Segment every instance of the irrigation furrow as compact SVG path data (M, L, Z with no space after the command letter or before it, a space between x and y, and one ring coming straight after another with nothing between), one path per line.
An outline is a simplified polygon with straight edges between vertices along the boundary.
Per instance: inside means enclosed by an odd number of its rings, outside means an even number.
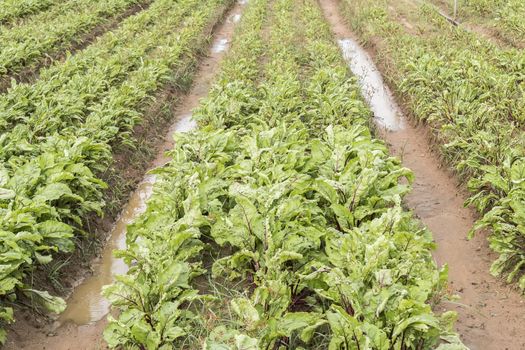
M83 349L87 350L103 346L102 336L103 330L107 323L105 317L109 311L109 302L100 294L102 286L112 282L116 274L124 274L128 269L121 259L113 257L113 250L125 248L126 226L144 210L145 203L151 193L152 185L155 179L154 175L147 175L137 187L114 224L100 257L92 264L93 275L80 282L67 301L68 306L62 315L51 325L46 326L38 332L31 323L18 320L10 334L10 340L4 349L12 350L21 348L39 350L43 347L56 350ZM165 138L156 137L159 152L149 168L155 168L164 164L168 160L164 152L173 148L173 133L188 131L196 126L190 119L193 108L197 106L200 99L206 96L219 66L230 44L234 27L241 17L244 4L240 1L225 16L223 22L215 28L207 56L200 61L196 70L191 90L183 96L170 95L163 97L163 103L172 105L170 115L173 121L172 126L166 126L167 130ZM160 120L151 120L153 124ZM48 333L54 336L49 338Z
M412 191L406 198L406 203L433 233L437 246L434 256L438 264L449 264L450 293L459 295L461 299L457 302L443 302L438 309L458 310L459 315L457 329L465 342L472 350L499 349L520 349L524 347L523 341L525 334L523 327L525 311L525 304L521 295L510 287L505 285L488 273L493 255L487 245L485 235L480 235L469 241L466 237L469 230L474 225L476 216L473 211L462 206L467 197L459 188L459 184L446 169L440 166L441 161L431 150L435 147L429 142L428 133L425 127L415 127L407 120L404 127L380 132L383 138L387 141L392 152L402 159L403 163L413 171L416 178ZM354 35L348 28L340 13L339 0L319 0L338 40L349 40L355 45L353 49L363 51L353 39ZM363 61L364 54L358 55L353 54L348 56L351 66L356 66L355 60ZM374 67L370 67L365 73L379 71ZM388 88L376 85L376 90L383 90ZM368 67L374 63L364 61Z
M223 69L223 74L195 114L200 126L198 131L178 135L169 164L157 170L158 180L147 209L129 228L126 250L118 252L130 267L128 273L103 290L120 314L111 318L104 335L111 347L136 347L153 346L182 349L208 348L243 349L288 349L415 348L429 349L438 345L442 336L457 349L464 348L450 328L453 322L453 312L435 317L430 306L439 295L447 273L440 273L430 254L431 234L401 208L401 197L410 189L399 181L411 178L411 172L387 154L386 146L372 137L367 127L369 112L361 98L357 84L350 76L315 1L301 0L278 0L271 3L270 25L266 34L262 29L265 1L255 1L241 34L244 44L235 46ZM256 63L262 51L267 55L262 67Z

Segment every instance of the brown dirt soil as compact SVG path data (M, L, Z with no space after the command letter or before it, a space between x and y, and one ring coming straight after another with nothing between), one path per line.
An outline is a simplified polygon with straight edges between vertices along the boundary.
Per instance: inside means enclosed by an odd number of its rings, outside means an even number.
M155 104L148 109L151 119L146 120L137 132L144 133L146 128L147 140L154 140L154 144L148 146L148 150L153 146L155 150L149 160L143 160L142 164L133 164L125 154L117 157L121 159L120 164L128 164L127 168L121 170L123 174L129 173L135 186L144 175L148 168L153 168L164 164L166 160L164 152L172 148L173 144L172 134L175 127L180 119L189 114L207 94L218 70L220 64L225 54L225 50L219 49L226 39L228 44L234 32L235 23L234 16L241 14L243 6L237 2L222 18L217 25L209 29L212 34L212 45L208 54L195 67L196 73L190 91L183 95L179 92L173 91L164 91ZM21 349L36 350L44 349L61 350L89 350L108 349L102 337L107 321L105 317L99 321L84 325L79 325L69 322L59 327L27 311L20 311L16 323L11 327L8 337L8 342L2 349L9 350ZM160 112L166 106L169 110L171 127L167 120L163 121L155 120L155 111ZM84 276L89 274L85 268L80 268ZM100 259L96 259L90 266L95 266ZM81 283L81 278L74 285ZM154 127L145 127L152 124ZM111 222L115 220L113 215ZM164 134L164 137L157 137Z
M69 52L73 54L84 49L93 43L99 37L105 33L117 28L123 20L136 14L148 8L151 4L153 0L146 0L141 3L134 5L121 13L109 19L104 23L97 26L88 32L80 36L68 46L56 52L47 54L39 60L22 69L18 72L12 72L5 76L0 78L0 93L7 91L11 85L12 78L19 83L31 83L35 81L39 78L39 71L44 68L51 66L53 63L65 60Z
M460 314L456 327L466 345L475 350L514 350L525 349L525 300L519 292L489 274L490 265L494 258L494 254L487 245L486 234L479 234L472 240L466 240L467 233L474 223L477 214L463 206L467 195L449 170L440 166L441 162L438 155L431 151L436 147L432 144L428 129L424 126L414 127L407 122L404 129L394 132L381 132L381 136L387 143L392 153L402 159L403 164L412 170L416 177L412 193L406 197L406 204L433 233L437 246L434 256L438 264L449 264L449 289L451 293L459 295L461 299L458 303L445 302L440 305L439 309L455 310ZM318 0L337 39L354 37L340 14L339 0Z

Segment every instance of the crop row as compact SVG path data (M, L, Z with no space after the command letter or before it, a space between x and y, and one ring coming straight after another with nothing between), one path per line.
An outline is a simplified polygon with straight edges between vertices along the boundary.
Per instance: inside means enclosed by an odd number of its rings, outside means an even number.
M385 145L373 138L368 126L370 114L361 97L355 79L350 76L315 0L252 0L248 5L216 84L194 114L201 129L174 137L176 146L169 154L173 160L165 167L155 170L156 183L145 213L128 228L127 249L117 253L131 267L127 275L117 277L117 282L104 288L104 294L119 312L118 318L111 317L104 336L111 347L146 349L318 349L400 348L405 349L463 349L456 335L450 331L454 314L433 315L430 304L438 299L447 274L437 269L430 254L433 245L431 234L401 208L401 200L410 187L400 184L401 179L411 179L411 172L388 154Z
M523 37L525 34L525 19L523 15L525 12L525 3L520 0L464 0L464 3L460 3L460 9L470 14L474 14L491 20L493 26L500 30L512 40L523 43Z
M3 0L0 9L0 24L5 24L10 23L23 17L29 15L34 14L47 9L54 5L61 3L57 0Z
M73 237L75 232L80 232L85 219L93 212L101 214L104 203L102 190L107 186L95 174L104 172L111 164L111 146L122 142L133 143L130 132L142 119L142 111L162 85L170 82L176 85L185 80L185 76L173 76L173 70L186 68L193 64L194 58L206 41L212 26L220 17L228 1L214 0L203 2L196 0L171 1L157 0L147 12L129 19L123 26L132 33L123 32L125 38L134 40L128 47L114 46L91 64L86 63L75 77L83 77L87 88L84 99L78 98L78 90L86 86L67 84L50 91L48 96L43 89L40 102L33 100L29 103L56 105L58 109L64 101L77 101L66 112L57 116L53 110L28 112L24 122L2 135L2 162L0 166L0 231L3 237L0 254L2 262L1 286L2 322L12 322L12 309L8 306L14 302L17 294L30 294L39 302L53 311L60 311L64 306L63 301L52 297L46 292L31 290L25 283L25 277L36 265L50 263L55 252L67 253L74 249ZM56 72L62 68L65 75L77 67L75 57L62 65L51 68ZM98 71L107 74L99 76L95 86L102 92L89 88L91 79L97 78L89 73ZM45 80L40 80L35 85L45 87ZM53 75L49 81L53 87L52 81L62 77Z
M15 25L0 27L0 77L20 72L24 68L40 62L44 59L81 42L82 36L98 26L107 22L135 4L141 4L140 0L77 0L66 2L31 17Z
M346 12L364 39L378 34L384 38L380 44L384 53L381 57L389 69L387 78L405 100L408 110L418 120L428 123L440 144L445 160L454 166L458 173L467 183L472 195L467 204L472 205L483 215L471 232L487 228L491 230L490 245L499 255L490 271L495 275L506 275L509 282L517 280L520 288L525 289L525 232L524 227L525 209L522 204L525 200L525 140L523 136L525 118L523 67L523 53L517 50L501 50L462 30L451 27L427 8L422 7L421 18L428 23L434 23L434 29L439 35L422 37L407 34L402 26L389 18L384 2L346 1Z
M5 160L14 155L24 155L32 150L23 144L33 144L38 138L45 137L57 132L64 133L68 127L76 127L84 122L89 114L93 112L97 105L104 103L111 91L124 83L132 73L144 68L144 58L172 42L177 28L181 27L181 20L197 6L197 1L184 1L183 6L168 0L157 0L149 9L127 19L117 31L108 33L93 45L62 62L41 71L40 79L33 84L17 84L5 94L0 95L0 130L4 132L2 149L0 157ZM169 13L171 16L161 17L162 13Z

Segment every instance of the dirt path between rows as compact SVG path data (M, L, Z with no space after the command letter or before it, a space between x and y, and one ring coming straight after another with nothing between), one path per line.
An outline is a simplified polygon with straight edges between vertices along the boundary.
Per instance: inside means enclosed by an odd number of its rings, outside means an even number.
M36 328L31 320L17 320L8 337L8 343L1 349L10 350L20 349L37 350L45 349L54 350L90 350L107 349L103 337L109 303L99 295L103 285L111 283L115 274L121 274L126 272L126 267L120 260L113 257L112 253L113 249L123 249L125 244L125 226L144 209L145 202L151 193L152 177L146 175L144 181L142 181L117 220L100 259L93 264L94 274L86 279L76 287L73 293L68 300L68 308L54 324L41 324L40 328ZM212 36L210 49L208 55L199 63L190 92L180 99L174 115L174 121L161 142L157 158L151 163L150 168L161 166L168 161L165 151L173 148L173 140L172 136L175 131L186 131L194 127L194 123L189 118L193 109L198 106L200 99L206 96L218 70L220 63L224 57L234 32L235 25L240 19L243 8L246 2L240 0L227 12L224 22L217 26Z
M458 183L449 171L440 167L441 162L437 156L431 152L432 146L425 127L412 127L409 122L405 122L404 127L394 131L385 131L381 132L392 153L402 159L404 165L411 169L416 177L412 192L406 199L406 203L433 233L437 246L434 256L438 265L449 264L449 288L451 292L460 296L461 300L457 303L446 302L441 305L440 309L456 310L459 314L457 329L466 345L475 350L516 350L525 349L525 300L520 293L490 275L488 271L494 255L489 248L485 236L480 234L470 241L466 239L467 233L474 223L475 215L472 210L462 207L467 195L458 187ZM339 41L354 37L340 13L338 0L318 0L336 37Z

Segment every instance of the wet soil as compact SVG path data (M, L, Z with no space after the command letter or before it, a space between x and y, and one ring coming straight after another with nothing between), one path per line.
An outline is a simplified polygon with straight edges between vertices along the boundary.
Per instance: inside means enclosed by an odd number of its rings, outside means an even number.
M103 340L102 334L107 322L105 317L109 312L109 303L100 294L102 286L112 282L116 274L124 274L128 267L119 259L113 257L112 250L125 248L126 226L145 210L146 201L151 194L155 178L151 175L146 175L133 194L119 217L114 224L100 259L93 264L92 269L94 273L79 284L68 299L68 308L53 324L35 323L30 314L17 321L9 335L8 342L4 348L9 350L20 349L86 350L107 348ZM245 1L239 1L228 13L226 18L220 25L216 26L212 38L212 45L207 56L200 62L190 91L176 102L177 106L173 114L173 123L161 141L157 156L149 167L154 168L164 165L168 160L164 152L173 148L173 132L186 132L197 127L191 116L192 110L197 107L200 99L206 96L233 35L235 25L240 19Z
M405 122L402 115L402 112L395 102L391 93L384 83L381 74L375 66L371 58L364 49L361 48L357 41L349 37L342 37L337 39L342 52L345 59L349 64L351 70L357 77L361 88L361 92L373 113L375 122L383 129L394 131L404 130L405 126Z
M389 146L392 153L402 159L403 164L412 170L416 177L411 194L406 197L406 204L433 233L437 246L434 256L438 265L449 264L449 291L462 297L458 302L444 302L438 306L438 310L455 310L460 314L456 327L466 345L475 350L514 350L525 349L525 298L517 291L489 274L490 265L494 258L494 254L487 245L486 234L478 234L473 240L467 240L467 233L473 225L476 218L475 212L462 206L467 195L449 170L442 166L438 155L432 152L435 147L425 126L414 127L406 118L403 127L390 128L379 120L379 133ZM341 15L338 0L318 0L336 37L340 42L349 40L355 42L353 33L349 30ZM342 46L345 58L361 58L355 55L349 55ZM371 72L378 69L370 67ZM356 63L349 63L351 68ZM385 107L392 103L384 103ZM356 76L360 71L355 71Z

